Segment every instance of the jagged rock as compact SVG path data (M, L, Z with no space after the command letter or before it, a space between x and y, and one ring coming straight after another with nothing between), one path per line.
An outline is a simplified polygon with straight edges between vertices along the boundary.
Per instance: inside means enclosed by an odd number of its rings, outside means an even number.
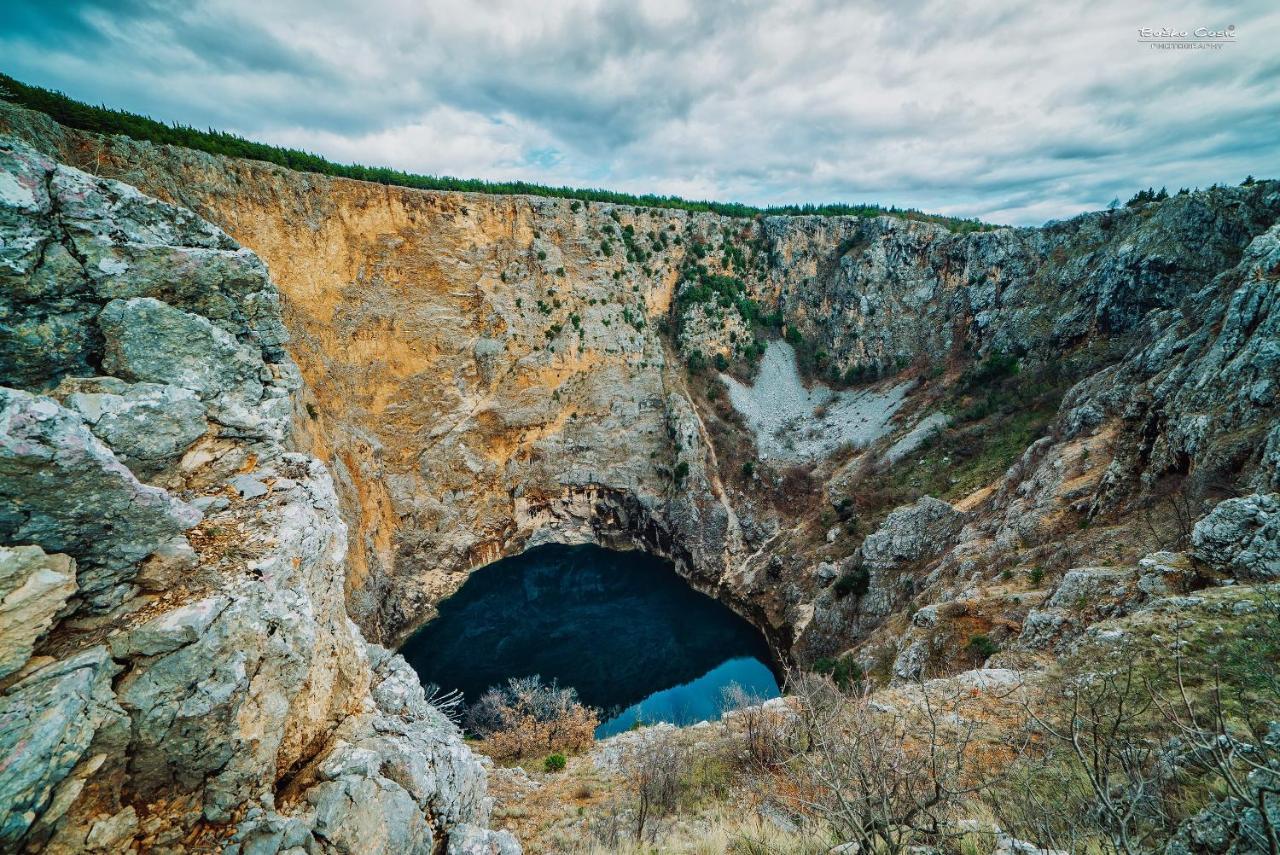
M40 260L40 252L53 237L42 219L52 208L46 178L56 165L53 161L13 138L7 137L0 141L0 171L6 176L0 183L0 224L7 238L0 246L0 276L7 287L24 284Z
M1280 225L1272 225L1249 241L1237 266L1219 274L1191 296L1185 308L1154 311L1142 324L1151 343L1126 357L1109 376L1104 408L1123 417L1126 432L1099 492L1097 505L1111 508L1142 485L1150 485L1169 473L1188 473L1191 490L1205 490L1215 482L1249 481L1262 486L1275 478L1274 469L1259 464L1249 479L1252 459L1274 425L1280 379L1280 289Z
M1068 648L1091 623L1129 613L1147 598L1147 594L1142 587L1138 570L1130 568L1091 567L1069 569L1041 606L1032 610L1026 617L1016 643L1018 649L1036 651L1054 650L1062 651Z
M230 599L222 594L195 601L165 612L157 617L110 639L110 647L113 657L119 660L157 656L171 653L200 640L208 631L211 625L230 604Z
M53 623L53 619L76 589L74 560L65 555L48 555L37 546L0 547L0 679L22 667L30 656L34 644Z
M148 296L202 316L234 336L251 338L270 362L285 359L280 346L288 339L279 316L278 298L260 259L237 243L216 226L185 209L147 196L128 184L96 177L59 164L48 179L57 201L57 220L81 259L98 301Z
M456 826L451 831L445 855L519 855L521 849L515 839L509 832L503 831L496 832L467 824Z
M260 354L253 348L239 344L233 336L202 317L183 311L150 297L138 297L125 300L113 300L103 309L98 322L105 339L104 369L128 380L168 384L195 391L204 399L235 394L255 401L261 397L264 366Z
M1268 837L1280 823L1280 796L1275 795L1280 783L1280 772L1274 761L1251 774L1245 786L1254 792L1249 803L1233 796L1218 800L1183 822L1163 850L1166 855L1270 855L1274 850ZM1268 822L1264 822L1262 810L1266 810Z
M0 706L0 847L67 851L186 850L197 824L235 823L243 833L232 845L247 852L430 851L459 825L459 840L482 836L489 809L483 769L465 746L456 727L428 704L415 675L396 654L369 649L345 610L346 536L331 478L322 463L282 448L301 378L283 351L278 297L260 261L208 222L128 187L57 165L19 146L0 144L0 332L39 330L72 312L64 351L39 364L40 336L5 337L0 359L4 378L42 389L61 379L55 399L17 390L0 389L0 538L66 553L64 578L74 567L87 604L111 615L71 612L76 631L56 635L56 658L26 655L49 621L70 613L70 581L12 569L11 555L43 555L35 546L0 551L0 632L5 638L4 668L18 668ZM182 534L201 520L198 509L143 483L122 463L181 487L219 518L189 544ZM254 501L228 498L224 485L247 461L263 479ZM290 816L275 812L277 787L298 786ZM183 455L207 430L206 411L214 425L199 453Z
M1192 529L1192 555L1245 581L1268 581L1280 577L1280 493L1251 495L1222 501Z
M1146 596L1162 596L1177 593L1186 593L1194 582L1196 573L1187 554L1162 551L1145 556L1139 560L1139 576L1137 587Z
M964 523L965 515L946 502L926 495L913 504L899 508L891 513L877 530L864 539L861 550L865 565L876 571L883 571L939 554L949 546Z
M915 681L921 677L928 662L932 646L928 638L917 637L907 640L895 657L892 667L893 678L898 682Z
M79 590L95 608L117 604L128 593L137 564L165 544L182 538L182 534L201 520L201 512L161 490L141 484L89 430L80 417L49 398L0 387L0 539L10 543L34 543L49 552L63 552L76 558Z
M232 478L229 482L241 497L247 499L253 499L266 495L269 491L267 485L250 475L242 474Z
M1046 603L1046 607L1068 609L1102 608L1109 616L1116 605L1132 595L1136 584L1136 573L1129 568L1091 567L1071 569L1067 571Z
M205 816L225 820L229 811L275 779L278 769L290 767L314 735L332 727L348 709L367 684L359 635L342 614L341 571L346 542L330 479L320 463L306 462L302 479L281 506L262 511L246 508L247 520L271 534L274 541L250 562L251 576L229 579L218 594L163 614L132 629L114 643L114 649L148 656L117 680L118 700L135 722L131 752L132 787L146 798L174 788L201 793Z
M302 791L302 802L288 817L274 812L253 812L236 832L245 853L255 851L249 843L265 839L278 840L286 833L313 841L319 851L336 853L387 852L432 852L437 830L445 831L452 847L454 837L477 846L492 846L497 854L519 853L520 847L510 835L483 830L489 808L482 765L463 747L456 727L428 704L418 678L401 657L373 644L367 649L374 672L373 705L362 714L348 719L334 736L332 744L316 764L315 780Z
M206 430L205 407L193 391L178 386L149 383L128 383L113 377L65 378L52 395L70 409L79 413L96 436L112 448L118 458L141 479L149 478L176 462L182 455Z
M175 385L195 392L205 401L210 418L249 437L282 439L287 432L291 405L288 395L301 384L292 363L264 364L262 350L256 344L239 342L237 338L203 317L186 312L150 297L110 301L97 318L104 340L103 367L127 379Z
M112 748L112 740L98 735L100 730L121 729L126 720L113 695L110 682L120 668L112 662L105 647L98 646L34 671L9 688L0 700L0 845L13 848L49 802L55 787L71 772L98 736L99 751ZM115 735L114 750L123 750L125 733Z
M82 301L90 286L78 262L61 242L49 217L53 207L47 181L55 166L54 162L11 138L0 139L0 229L5 235L0 244L0 348L0 381L7 385L42 386L69 372L89 372L95 349L93 321L97 308Z
M319 784L307 790L305 796L314 813L314 834L324 840L326 851L354 855L369 851L407 853L414 855L429 855L433 849L433 834L417 806L404 790L361 767L350 773L337 772L336 779ZM360 758L370 762L376 762L376 758Z

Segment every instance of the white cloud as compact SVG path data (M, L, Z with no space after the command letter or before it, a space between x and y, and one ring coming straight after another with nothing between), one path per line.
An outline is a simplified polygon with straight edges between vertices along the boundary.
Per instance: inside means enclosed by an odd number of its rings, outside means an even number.
M1280 9L1263 0L1243 4L1227 19L1206 0L1114 4L1081 0L1045 5L988 0L963 7L925 0L888 7L835 0L727 0L717 3L616 0L479 1L365 0L360 4L257 0L79 0L62 4L13 0L0 15L0 54L14 76L166 119L235 129L247 136L314 150L338 160L390 165L429 173L563 183L754 202L873 201L1022 224L1069 215L1149 185L1190 186L1266 173L1280 158ZM1136 42L1138 26L1221 27L1236 24L1238 41L1218 51L1157 51Z

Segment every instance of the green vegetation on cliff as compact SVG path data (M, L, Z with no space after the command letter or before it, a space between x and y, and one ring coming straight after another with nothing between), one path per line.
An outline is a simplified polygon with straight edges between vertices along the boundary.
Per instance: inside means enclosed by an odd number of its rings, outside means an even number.
M138 140L185 147L218 155L270 162L294 170L419 189L470 192L499 195L523 194L656 208L670 208L735 217L751 217L759 215L888 216L936 223L958 233L988 230L997 227L972 219L948 217L914 210L868 204L785 205L763 208L739 203L689 200L674 196L626 194L602 189L545 186L521 181L498 182L416 174L390 168L335 163L313 153L251 141L229 133L160 122L139 114L81 103L59 92L25 84L0 72L0 98L47 115L66 127L104 134L122 134Z

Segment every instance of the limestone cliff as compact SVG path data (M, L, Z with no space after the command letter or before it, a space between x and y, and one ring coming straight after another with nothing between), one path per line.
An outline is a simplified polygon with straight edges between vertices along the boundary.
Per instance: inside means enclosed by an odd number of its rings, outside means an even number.
M261 262L217 227L131 188L60 165L12 139L0 141L0 296L4 387L0 387L0 634L5 643L0 674L0 849L60 852L193 851L425 852L479 846L518 850L511 838L483 831L488 809L483 770L452 723L429 705L415 675L401 658L367 642L345 611L346 535L331 474L321 461L285 449L301 381L284 345L276 291Z
M690 583L721 598L761 626L782 659L806 662L843 653L889 681L972 668L975 648L994 663L1033 667L1135 602L1219 580L1261 578L1276 537L1276 493L1280 488L1280 183L1199 191L1040 227L964 234L888 217L725 217L566 200L419 191L292 172L264 164L65 130L39 115L0 104L0 128L71 165L122 180L218 225L124 191L111 203L127 224L96 226L77 193L50 189L47 208L6 191L6 261L16 272L0 316L14 412L43 411L86 449L66 463L65 481L91 484L139 530L127 544L81 508L45 510L5 540L37 544L77 560L78 590L68 608L87 620L173 587L184 534L196 519L182 491L207 495L240 475L230 501L185 536L197 550L235 546L226 560L249 570L260 559L238 558L240 546L224 533L281 526L244 518L267 501L321 515L304 529L327 539L327 568L285 571L316 581L309 608L334 624L323 635L350 663L304 679L268 707L286 723L274 775L240 770L235 781L271 779L287 810L265 805L248 828L293 835L300 797L348 773L329 774L324 752L367 761L364 737L337 736L362 714L371 674L391 674L406 693L413 681L361 636L392 647L431 615L472 569L545 540L633 546L671 557ZM0 578L30 578L13 608L67 628L66 558L17 554ZM360 786L392 794L391 780L423 807L433 833L484 821L480 803L436 808L430 787L370 770ZM301 814L306 833L323 836L321 809ZM201 822L227 824L228 795ZM52 218L69 237L52 240L38 231ZM281 640L280 657L320 641Z

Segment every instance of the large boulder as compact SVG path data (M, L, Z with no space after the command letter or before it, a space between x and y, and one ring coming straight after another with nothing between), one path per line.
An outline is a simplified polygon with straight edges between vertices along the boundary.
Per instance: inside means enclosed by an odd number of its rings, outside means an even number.
M1244 581L1269 581L1280 577L1280 493L1251 495L1227 500L1220 503L1207 515L1195 524L1191 535L1193 555L1198 559L1225 571Z
M77 260L59 240L51 215L53 207L47 180L57 164L17 141L7 138L0 141L0 383L23 386L42 386L69 372L88 373L96 352L96 330L92 324L98 308L84 299L91 287Z
M264 366L260 355L255 348L239 344L235 337L203 317L186 312L150 297L137 297L126 300L113 300L103 309L98 322L105 338L104 369L127 380L169 384L192 390L207 399L226 394L239 394L256 399L260 397Z
M1040 607L1031 610L1024 621L1020 634L1013 646L1017 649L1032 651L1066 651L1087 627L1102 620L1127 614L1147 599L1138 569L1125 567L1083 567L1068 570L1052 593Z
M205 402L209 418L245 436L281 439L286 432L290 410L289 393L299 384L296 368L290 363L268 366L258 345L252 342L244 342L207 318L181 310L150 296L110 301L97 318L104 342L103 369L126 380L174 386L193 391Z
M129 383L114 377L66 378L52 394L70 409L80 414L95 435L109 445L120 460L141 479L147 479L171 465L208 429L204 406L193 391L176 386L151 383Z
M74 560L65 555L48 555L37 546L0 547L0 678L5 677L22 667L31 655L34 644L52 624L55 617L76 589Z
M0 387L0 540L13 544L36 544L48 552L65 553L77 559L79 592L95 607L111 607L129 594L137 564L161 548L183 538L183 533L201 521L200 511L162 490L143 485L89 429L82 419L50 398Z
M866 537L862 545L862 555L865 565L872 570L885 570L938 555L952 543L963 525L967 516L948 503L926 495L914 503L897 509L890 514L876 531Z

